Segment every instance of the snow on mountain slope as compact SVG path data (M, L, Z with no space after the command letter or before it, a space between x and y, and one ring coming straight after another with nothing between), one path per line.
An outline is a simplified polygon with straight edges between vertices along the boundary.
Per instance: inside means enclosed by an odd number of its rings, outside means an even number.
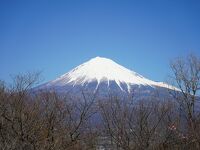
M124 67L109 59L100 57L96 57L84 63L73 69L67 73L61 76L55 80L48 82L45 84L40 86L40 90L42 88L47 88L60 87L60 89L71 86L74 87L78 86L80 87L84 87L93 83L94 83L95 87L94 90L97 90L104 82L104 86L103 89L105 90L105 86L106 84L107 88L111 89L111 84L115 83L119 88L122 91L130 92L133 87L137 86L141 86L155 88L159 87L164 88L171 89L175 89L175 87L173 87L165 83L161 82L155 82L146 78L145 78L139 74Z

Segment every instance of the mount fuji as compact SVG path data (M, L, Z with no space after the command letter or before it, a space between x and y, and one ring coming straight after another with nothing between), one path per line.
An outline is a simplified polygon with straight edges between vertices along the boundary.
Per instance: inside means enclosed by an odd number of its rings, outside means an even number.
M146 96L151 95L157 93L165 93L169 90L176 90L176 88L167 84L163 82L156 82L148 79L139 74L124 67L118 64L112 60L107 58L100 57L96 57L78 66L67 73L54 80L47 82L35 88L38 90L53 90L60 93L64 93L79 94L83 91L86 91L90 93L97 93L103 96L106 96L110 94L125 95L133 93L142 96Z

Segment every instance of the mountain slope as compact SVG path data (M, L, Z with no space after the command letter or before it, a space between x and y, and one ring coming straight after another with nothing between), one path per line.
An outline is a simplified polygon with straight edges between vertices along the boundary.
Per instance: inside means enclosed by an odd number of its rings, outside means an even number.
M144 92L148 93L156 89L175 89L175 88L166 84L162 82L156 82L148 79L135 72L128 69L124 67L109 59L100 57L96 57L84 63L73 69L67 73L52 81L46 83L38 87L38 89L53 89L59 92L77 92L81 90L86 90L94 93L94 92L98 91L99 93L104 94L109 92L114 93L130 93L134 91L138 91L140 88L140 92Z

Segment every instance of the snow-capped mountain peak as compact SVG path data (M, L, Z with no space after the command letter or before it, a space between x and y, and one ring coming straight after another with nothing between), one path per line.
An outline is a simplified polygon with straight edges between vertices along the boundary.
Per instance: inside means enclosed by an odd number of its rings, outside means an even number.
M155 82L146 78L145 78L139 74L124 67L118 64L112 60L107 58L99 57L95 57L73 69L67 73L61 76L55 80L49 82L43 85L43 87L63 87L67 85L78 86L86 86L92 83L95 83L95 90L98 88L101 83L104 83L109 88L110 84L114 82L119 87L121 91L125 91L130 92L132 86L136 85L141 86L146 86L154 88L156 87L160 87L174 89L174 87L168 85L162 82Z

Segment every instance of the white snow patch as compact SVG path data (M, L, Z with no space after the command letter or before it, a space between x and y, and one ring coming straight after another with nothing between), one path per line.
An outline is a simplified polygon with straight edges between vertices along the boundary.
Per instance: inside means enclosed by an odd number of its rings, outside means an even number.
M110 81L115 81L121 90L125 90L121 87L120 83L125 83L127 86L128 91L130 92L130 87L135 84L141 86L141 85L148 86L155 88L156 86L161 87L172 89L178 89L174 87L162 82L156 82L143 77L143 76L120 65L110 59L100 57L96 57L84 63L73 69L69 72L63 75L57 79L48 83L48 85L58 85L62 86L71 83L74 85L79 84L84 85L85 82L89 83L96 80L98 84L97 83L96 90L102 81L106 81L108 83L108 87Z

